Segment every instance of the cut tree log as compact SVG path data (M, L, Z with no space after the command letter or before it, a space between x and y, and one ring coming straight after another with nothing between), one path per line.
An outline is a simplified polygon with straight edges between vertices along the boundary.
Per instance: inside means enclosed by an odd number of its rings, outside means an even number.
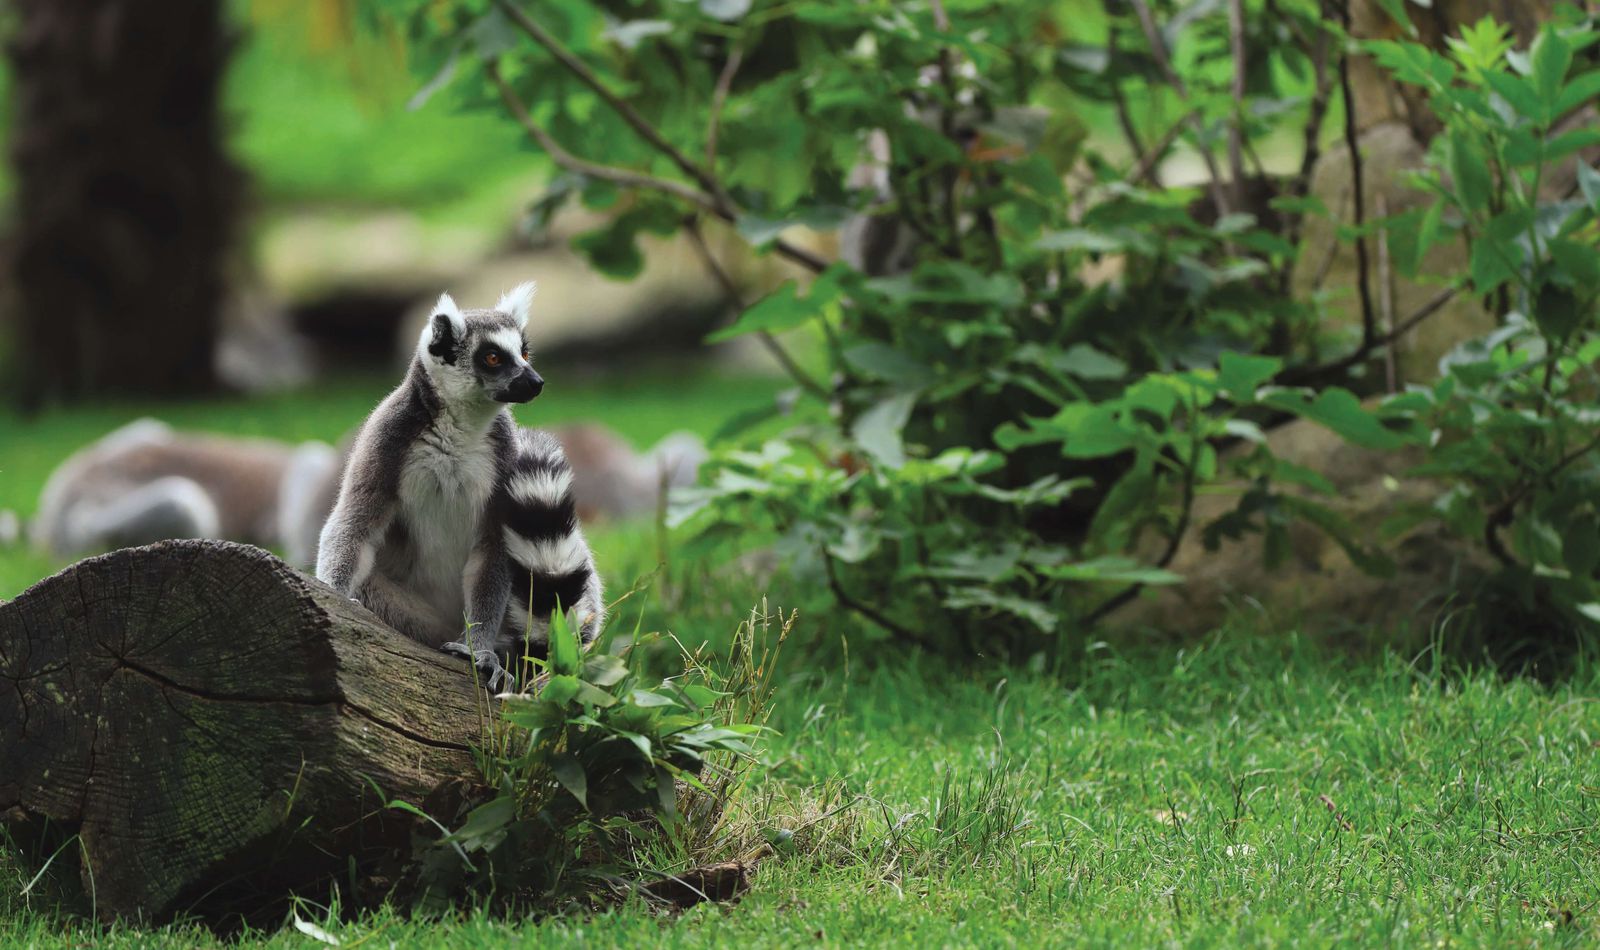
M111 553L76 564L0 606L0 813L15 830L43 820L80 838L83 884L99 917L162 920L182 911L213 917L281 903L285 894L385 873L379 863L403 854L417 825L414 816L384 806L384 799L422 806L432 792L475 776L471 746L481 740L487 708L466 663L405 639L360 606L260 549L227 542L175 541Z

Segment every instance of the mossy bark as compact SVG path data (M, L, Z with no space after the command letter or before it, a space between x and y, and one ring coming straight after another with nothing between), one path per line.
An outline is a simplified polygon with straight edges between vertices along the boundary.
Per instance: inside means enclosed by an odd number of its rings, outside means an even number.
M81 562L0 606L0 814L18 822L46 819L80 836L83 880L101 917L161 919L184 910L211 916L220 908L268 905L289 893L349 875L369 878L408 846L414 822L383 799L422 804L442 783L472 775L471 746L480 736L484 702L465 663L424 648L388 628L369 612L260 549L225 542L179 541L116 552Z

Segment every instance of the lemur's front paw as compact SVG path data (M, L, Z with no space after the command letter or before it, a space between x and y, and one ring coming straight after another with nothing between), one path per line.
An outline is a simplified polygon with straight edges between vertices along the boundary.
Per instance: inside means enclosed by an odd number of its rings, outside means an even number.
M497 691L506 682L508 675L494 650L476 649L469 643L464 641L451 641L440 645L441 651L471 660L482 677L486 688L492 692Z

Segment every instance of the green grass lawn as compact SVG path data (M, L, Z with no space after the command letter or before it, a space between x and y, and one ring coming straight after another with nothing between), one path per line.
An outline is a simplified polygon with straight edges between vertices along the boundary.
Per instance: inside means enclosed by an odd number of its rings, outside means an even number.
M748 831L793 829L794 849L764 861L743 901L668 916L638 904L537 919L497 919L472 910L442 921L408 920L391 909L343 920L306 906L299 911L348 946L492 947L516 941L612 946L742 946L1347 945L1461 946L1590 945L1600 936L1600 673L1582 664L1557 685L1435 670L1428 662L1370 650L1358 655L1295 635L1240 626L1190 646L1095 646L1055 671L954 664L887 648L845 617L819 610L803 615L796 633L811 649L789 649L778 685L772 767L757 773L736 804ZM47 471L79 444L144 413L211 431L333 439L356 422L389 383L374 379L334 390L173 407L127 405L0 420L8 449L0 471L0 505L28 512ZM524 423L597 416L642 445L679 426L709 430L729 414L770 399L771 380L651 377L570 385L527 407ZM15 863L0 854L0 946L206 946L223 942L194 926L103 929L56 908ZM709 588L687 587L649 619L663 628L724 638L742 611L768 591L738 577ZM595 539L616 591L655 562L648 528L620 528ZM54 566L15 552L0 553L0 595L11 595ZM290 927L240 938L243 945L316 946L310 937Z
M779 696L779 762L749 794L821 799L823 784L841 783L858 804L795 835L800 854L766 860L742 902L666 917L639 906L535 920L500 920L473 913L441 921L407 921L390 911L323 925L347 946L493 947L514 940L599 946L842 946L1249 945L1592 946L1600 884L1600 714L1592 697L1600 683L1588 669L1554 689L1477 674L1449 678L1391 657L1351 663L1293 637L1265 638L1240 630L1183 651L1096 652L1083 664L1055 675L1000 668L966 669L895 654L845 672L794 670ZM214 942L199 929L100 930L21 901L22 874L0 872L0 945L195 946ZM246 939L284 947L312 945L293 928ZM768 820L785 825L781 806Z

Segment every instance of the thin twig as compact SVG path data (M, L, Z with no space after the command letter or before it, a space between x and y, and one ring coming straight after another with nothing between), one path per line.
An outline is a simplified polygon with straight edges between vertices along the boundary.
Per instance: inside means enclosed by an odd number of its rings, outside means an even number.
M1364 173L1359 141L1355 102L1350 75L1350 57L1346 54L1339 59L1339 78L1344 105L1345 137L1351 165L1351 182L1356 234L1355 249L1357 268L1358 293L1361 309L1363 341L1364 347L1377 337L1375 310L1369 285L1369 263L1366 239L1363 230L1365 226L1365 206ZM1340 4L1339 14L1345 33L1350 31L1350 14L1347 6Z
M1136 166L1143 166L1146 159L1146 153L1132 119L1127 100L1123 92L1121 83L1113 79L1111 85L1113 99L1119 124L1130 149ZM1112 76L1117 75L1118 45L1119 33L1115 19L1109 27L1107 43L1108 69Z
M1199 435L1197 429L1191 428L1192 442L1190 458L1184 469L1181 507L1178 520L1168 538L1167 546L1154 566L1161 569L1166 568L1175 557L1187 532L1192 516L1196 493L1199 458L1206 440ZM1083 620L1084 625L1092 625L1131 601L1140 594L1146 585L1139 581L1107 599L1090 611ZM1191 406L1191 415L1198 414L1198 408ZM1192 428L1195 421L1191 418Z
M1405 319L1396 325L1393 330L1373 339L1369 344L1364 343L1349 355L1329 363L1311 367L1285 370L1274 382L1279 385L1305 385L1314 383L1340 373L1363 362L1378 348L1391 345L1423 321L1436 313L1459 293L1459 287L1447 287L1442 289Z
M937 67L945 98L939 107L940 134L963 152L963 143L957 140L956 117L958 90L954 65L954 53L948 45L941 45L937 59ZM961 170L959 166L946 165L941 171L943 180L945 229L949 233L945 253L957 260L962 259L960 196ZM951 23L941 0L929 0L935 26L941 33L950 33Z
M1380 229L1378 236L1378 275L1380 312L1386 336L1393 332L1395 290L1392 278L1391 258L1388 237L1388 229ZM1387 392L1397 392L1396 348L1392 346L1383 347ZM1387 205L1383 195L1375 195L1376 209L1380 218L1387 218Z
M1248 64L1244 39L1243 0L1229 0L1228 21L1231 54L1234 61L1231 88L1233 100L1233 117L1228 129L1228 148L1234 208L1242 209L1245 205L1245 175L1243 161L1243 127L1245 103L1246 75Z
M1526 482L1492 511L1486 519L1484 537L1485 545L1493 556L1505 566L1516 566L1516 561L1505 549L1498 536L1499 529L1510 523L1514 516L1516 506L1532 492L1539 482L1547 480L1558 474L1572 463L1600 447L1600 435L1597 435L1563 456L1548 470L1538 475L1534 480Z
M1155 22L1149 6L1144 0L1128 0L1136 13L1154 58L1163 76L1183 101L1188 102L1189 98L1187 86L1171 64L1170 54ZM1211 190L1218 218L1225 216L1231 212L1231 206L1221 180L1221 173L1210 150L1204 142L1204 127L1200 120L1200 110L1196 107L1187 113L1184 120L1195 133L1198 151L1207 168L1211 183Z
M571 172L627 187L661 192L702 208L729 224L736 222L737 210L710 195L679 182L625 169L593 162L575 155L566 149L533 119L525 106L500 74L496 65L491 60L486 66L486 71L513 117L557 165ZM816 273L826 270L829 262L809 251L778 237L772 244L776 252Z
M709 115L705 151L705 162L707 169L714 172L716 165L716 158L721 116L734 79L742 64L743 52L741 45L733 45L715 86Z
M495 0L496 6L525 33L548 52L571 73L594 92L647 143L666 156L706 191L721 200L721 188L713 176L665 139L644 117L613 91L578 57L510 0Z
M657 191L715 212L717 208L715 200L709 195L679 182L625 169L593 162L575 155L566 149L532 118L526 107L510 88L493 62L486 64L487 74L498 90L503 102L514 118L556 164L569 171L592 178L611 182L626 187Z
M1309 194L1313 172L1320 157L1320 135L1331 99L1332 83L1327 66L1330 38L1325 30L1319 31L1316 42L1311 44L1290 18L1286 18L1305 49L1314 75L1314 88L1303 136L1302 159L1298 170L1288 189L1288 193L1293 199L1302 200ZM1290 246L1298 246L1307 213L1302 209L1289 214L1285 237ZM1293 267L1292 260L1286 263L1280 274L1280 290L1286 293L1289 289Z
M832 559L826 550L822 548L821 553L828 582L836 600L843 606L857 613L906 642L917 643L922 639L905 627L897 623L881 612L869 605L857 600L845 591L837 576Z
M741 312L747 307L739 288L715 256L706 240L697 218L690 216L684 224L684 228L700 258L736 309ZM757 337L790 377L803 388L825 401L829 398L829 393L821 384L803 370L771 332L763 329L756 332Z
M1128 173L1128 178L1134 185L1145 184L1159 186L1157 175L1160 162L1191 119L1197 117L1199 109L1194 107L1186 113L1160 137Z

